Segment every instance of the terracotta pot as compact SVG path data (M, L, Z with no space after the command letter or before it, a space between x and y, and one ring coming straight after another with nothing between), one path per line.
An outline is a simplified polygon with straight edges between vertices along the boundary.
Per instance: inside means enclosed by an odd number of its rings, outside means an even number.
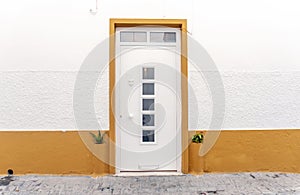
M194 173L203 173L204 161L204 157L199 156L199 152L202 145L201 143L195 143L191 142L189 146L189 172Z

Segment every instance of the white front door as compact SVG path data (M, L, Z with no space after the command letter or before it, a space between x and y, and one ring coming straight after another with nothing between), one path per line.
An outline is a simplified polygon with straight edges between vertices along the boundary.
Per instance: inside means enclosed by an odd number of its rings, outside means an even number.
M180 171L181 155L181 108L180 103L181 99L180 88L180 32L176 29L154 28L136 28L132 30L117 29L116 40L117 47L116 66L116 106L115 110L116 124L117 162L117 171L160 171L164 170L173 171Z

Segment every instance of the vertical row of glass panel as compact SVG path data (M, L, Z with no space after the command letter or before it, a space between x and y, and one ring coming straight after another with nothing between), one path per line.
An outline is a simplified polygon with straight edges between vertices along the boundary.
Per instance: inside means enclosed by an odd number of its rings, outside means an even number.
M155 81L154 83L155 75L155 71L154 67L142 67L142 142L145 143L152 143L156 142L155 137Z

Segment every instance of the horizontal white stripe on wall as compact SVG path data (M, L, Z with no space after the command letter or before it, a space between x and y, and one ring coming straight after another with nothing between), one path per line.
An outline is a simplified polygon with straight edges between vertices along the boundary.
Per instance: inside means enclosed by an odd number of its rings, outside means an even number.
M222 129L238 129L295 129L300 128L300 103L299 99L300 93L300 71L293 72L221 72L225 94L225 114ZM212 100L208 85L204 80L203 76L195 71L189 71L189 80L194 92L197 96L197 101L190 101L189 104L189 129L209 129L212 115ZM205 72L211 78L217 78L218 74L214 72ZM195 107L198 107L199 113L198 121L194 115Z
M74 130L78 129L74 118L73 107L73 90L77 72L66 72L61 71L53 72L49 71L37 72L0 72L0 130ZM299 99L300 95L300 72L221 72L224 85L226 106L223 126L222 129L300 129L300 103ZM193 90L197 97L197 101L190 101L189 106L194 108L197 103L199 115L198 122L194 112L189 112L189 129L208 129L211 121L212 109L212 102L208 87L201 74L195 71L189 71L189 81ZM97 81L97 86L95 90L94 103L97 118L103 130L109 129L108 112L108 76L107 72ZM216 76L216 72L207 72L212 78ZM85 129L95 129L96 127L90 126L88 122ZM82 112L89 112L87 109ZM100 74L95 72L93 74Z
M79 129L75 121L73 109L73 93L77 72L73 71L65 72L59 71L25 72L0 72L0 87L1 91L0 96L0 129L6 130L10 129L51 130L74 130ZM109 122L108 115L108 78L107 71L98 78L97 86L94 91L94 105L96 117L102 129L107 131ZM86 72L86 82L81 85L83 91L91 76L94 75L100 75L100 72ZM99 127L90 126L88 121L83 129L98 129ZM83 113L90 113L90 110L82 110ZM86 117L86 121L91 120ZM87 97L84 101L88 101ZM93 104L92 100L89 101Z

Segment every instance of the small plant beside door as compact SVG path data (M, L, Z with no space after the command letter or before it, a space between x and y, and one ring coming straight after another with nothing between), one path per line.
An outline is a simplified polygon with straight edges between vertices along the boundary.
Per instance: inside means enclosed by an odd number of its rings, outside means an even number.
M101 133L101 131L98 131L98 134L90 133L93 138L95 144L103 144L104 142L104 136L106 135L105 131L104 133Z
M189 146L189 170L191 173L195 173L198 174L203 172L204 168L204 160L203 156L200 156L199 154L201 146L204 140L204 134L201 132L196 132L192 137L191 142Z
M193 135L192 140L193 143L203 143L204 135L201 133L197 133Z

